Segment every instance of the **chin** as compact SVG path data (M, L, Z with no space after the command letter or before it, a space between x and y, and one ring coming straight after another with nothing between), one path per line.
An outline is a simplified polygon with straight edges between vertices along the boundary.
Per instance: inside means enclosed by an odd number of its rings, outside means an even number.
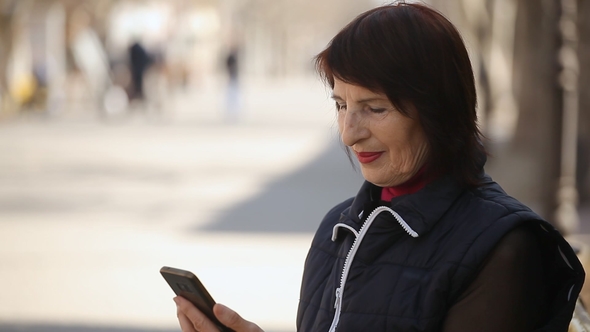
M377 186L382 187L389 187L397 185L395 184L390 184L382 179L377 179L369 177L365 177L365 180Z
M361 172L365 180L377 186L384 187L382 186L387 186L387 181L380 176L377 175L372 172L368 172L361 169Z
M396 179L389 178L385 179L381 177L375 176L370 176L368 173L367 175L363 174L365 179L366 180L371 183L377 186L382 187L394 187L402 184L408 180L410 179L405 177L401 178L394 178Z

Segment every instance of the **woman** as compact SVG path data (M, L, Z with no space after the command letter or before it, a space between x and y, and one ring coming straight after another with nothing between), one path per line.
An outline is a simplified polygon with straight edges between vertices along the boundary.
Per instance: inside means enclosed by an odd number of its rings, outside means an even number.
M359 161L362 173L366 181L356 196L334 207L324 218L315 236L305 264L297 322L298 331L520 331L567 331L576 299L584 280L584 272L572 249L557 231L528 208L507 194L483 172L486 155L476 121L476 95L473 76L467 52L460 36L452 24L436 11L422 5L400 3L373 9L359 16L337 34L326 49L316 57L317 68L333 91L342 141ZM176 298L182 331L214 331L210 322L184 299ZM219 304L214 309L220 321L236 331L261 331L259 327Z

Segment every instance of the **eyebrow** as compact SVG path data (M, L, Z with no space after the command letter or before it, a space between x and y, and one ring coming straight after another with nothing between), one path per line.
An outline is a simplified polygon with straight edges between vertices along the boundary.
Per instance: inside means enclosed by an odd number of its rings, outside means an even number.
M369 97L371 98L367 98L356 101L358 103L364 103L374 101L383 101L388 99L381 97ZM345 101L344 100L344 99L338 95L332 94L331 98L335 100Z

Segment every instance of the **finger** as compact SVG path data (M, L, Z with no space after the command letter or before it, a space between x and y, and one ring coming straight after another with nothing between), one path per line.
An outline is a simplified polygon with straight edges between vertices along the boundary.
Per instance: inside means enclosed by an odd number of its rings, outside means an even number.
M218 332L219 330L208 318L189 301L182 297L178 296L173 299L177 303L178 311L186 316L190 322L192 326L193 330L200 332Z
M245 332L262 332L263 330L255 324L242 318L240 315L231 309L223 305L219 304L215 304L213 309L214 313L220 322L224 325L236 331Z
M192 323L184 313L183 313L179 310L177 310L177 315L181 329L182 332L197 332L194 328Z

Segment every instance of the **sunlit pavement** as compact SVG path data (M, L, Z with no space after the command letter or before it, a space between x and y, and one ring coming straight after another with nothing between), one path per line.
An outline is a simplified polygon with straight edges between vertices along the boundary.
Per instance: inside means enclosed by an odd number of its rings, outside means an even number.
M127 116L117 115L101 120L91 111L76 109L49 117L29 116L0 123L0 305L0 331L65 331L70 332L121 331L178 331L172 292L158 273L160 267L166 265L192 270L198 275L215 299L231 307L269 331L295 331L295 318L302 267L313 229L321 217L320 210L306 211L307 202L320 202L324 214L333 203L355 194L359 179L336 144L333 109L321 84L312 78L278 82L257 82L243 87L242 109L237 120L228 122L223 111L224 99L221 90L214 87L189 90L169 97L159 111L145 112L139 109ZM244 209L244 219L223 223L228 216L240 216L240 209ZM265 204L268 195L289 205ZM305 227L290 227L300 219L305 219ZM256 207L254 211L245 211L250 206ZM258 225L248 230L249 223Z

